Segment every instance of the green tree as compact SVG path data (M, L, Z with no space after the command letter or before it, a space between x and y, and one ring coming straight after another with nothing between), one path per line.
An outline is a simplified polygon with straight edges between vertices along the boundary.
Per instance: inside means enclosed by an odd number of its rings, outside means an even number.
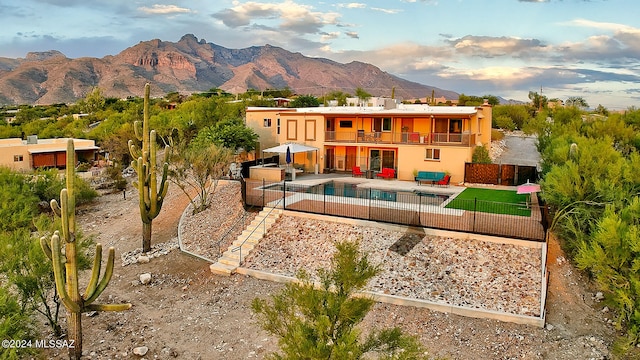
M89 114L94 113L97 111L104 109L106 101L99 87L95 87L85 96L86 97L78 102L82 111Z
M528 97L531 101L532 107L533 107L535 111L539 111L547 107L548 100L547 97L536 92L530 91L529 92Z
M366 105L368 101L372 96L373 95L369 93L359 86L355 91L355 94L359 101L359 106L366 106Z
M331 270L318 270L318 276L320 280L319 288L315 287L309 275L302 270L298 276L300 283L289 283L282 292L271 297L271 304L266 300L257 298L253 300L252 307L262 328L278 337L282 354L271 354L272 359L342 359L349 360L367 358L374 352L386 359L421 359L426 357L425 352L414 337L406 336L397 328L373 331L364 338L357 327L374 305L374 299L353 295L365 287L369 280L380 271L379 267L372 265L367 256L358 254L359 243L343 241L336 244L337 251L332 260Z
M332 91L325 95L323 100L323 104L330 100L336 100L337 102L337 106L345 106L347 103L346 99L350 96L350 94L339 91L335 90L337 91Z
M472 156L472 162L475 163L488 164L492 163L492 161L490 157L489 152L486 147L482 146L476 146L473 151Z
M208 208L210 195L215 193L217 187L220 179L228 173L229 165L233 159L233 152L227 148L221 147L213 143L193 142L188 146L182 146L178 153L173 156L172 163L169 174L169 179L181 189L189 199L193 209L193 213L198 213Z
M574 96L570 96L572 97L568 97L566 101L564 102L566 106L575 107L582 109L586 108L590 107L589 106L585 99L582 97Z
M236 151L243 150L247 152L253 151L256 147L258 136L253 130L245 125L241 119L236 119L218 122L215 126L206 128L199 132L197 136L193 141L199 143L195 146L206 145L212 142L222 147Z
M290 107L296 108L309 107L317 107L320 105L320 101L315 96L309 95L302 95L295 98L295 99L290 102Z

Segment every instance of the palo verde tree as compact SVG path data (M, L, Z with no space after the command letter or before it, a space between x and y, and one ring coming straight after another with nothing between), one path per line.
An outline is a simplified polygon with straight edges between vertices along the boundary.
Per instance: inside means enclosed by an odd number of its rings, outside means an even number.
M385 359L426 359L425 352L414 337L404 335L399 328L387 329L380 331L374 330L364 338L357 326L371 309L375 302L370 298L355 295L381 270L369 262L367 255L360 255L358 251L359 243L344 241L336 244L337 251L332 260L331 270L319 270L320 285L316 287L308 274L302 271L298 275L299 283L289 283L281 293L272 296L271 304L266 300L257 298L253 300L252 307L262 328L279 338L279 343L282 354L272 354L271 359L341 359L350 360L368 358L372 354L379 354Z
M161 180L159 186L157 180L157 155L156 130L149 130L149 106L150 84L146 83L144 93L144 101L142 129L140 129L140 121L134 122L134 132L139 141L142 141L142 146L139 150L134 144L132 139L128 143L131 155L134 160L131 162L131 166L137 171L138 179L132 184L138 189L140 214L143 225L143 232L142 251L146 253L151 250L152 221L158 216L168 189L167 174L168 176L168 161L170 154L170 145L165 146L165 159L162 170Z
M218 185L220 179L228 172L229 166L233 159L233 152L229 149L219 146L212 142L207 143L203 143L199 141L192 141L189 145L183 146L173 158L170 170L170 181L177 185L188 197L193 208L193 213L197 213L206 209L209 205L209 195L214 194ZM196 194L194 197L194 190Z
M51 207L56 215L61 218L62 232L56 231L49 240L45 235L40 240L42 249L52 263L57 293L67 312L68 337L69 343L69 355L71 359L80 359L82 354L82 337L81 316L83 312L94 311L122 311L130 308L132 304L93 304L94 300L102 293L110 281L113 271L115 252L113 247L109 248L107 261L103 276L100 280L101 271L102 249L101 243L96 245L94 262L89 283L83 295L79 293L78 260L75 215L76 202L74 191L75 172L73 165L75 161L75 152L73 140L69 139L67 145L66 166L66 187L60 192L60 202L51 199Z

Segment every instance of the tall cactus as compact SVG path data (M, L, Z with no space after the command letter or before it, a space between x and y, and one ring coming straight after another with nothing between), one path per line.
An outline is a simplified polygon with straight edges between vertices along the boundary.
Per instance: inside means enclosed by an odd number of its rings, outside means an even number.
M57 293L67 311L68 339L73 341L74 348L69 348L70 359L80 359L82 352L82 340L81 313L91 311L122 311L130 308L132 304L93 304L94 300L102 293L108 284L113 273L115 251L113 247L109 247L107 263L102 279L100 279L102 255L102 245L97 243L91 278L83 295L79 293L78 273L78 261L75 231L75 198L74 189L75 173L74 169L75 159L75 152L73 140L69 138L67 146L66 163L66 187L60 192L60 204L55 200L51 200L51 206L56 215L62 218L62 234L57 230L49 240L46 236L39 239L42 249L52 262ZM64 254L61 248L64 242Z
M170 146L165 146L165 154L161 181L159 187L157 182L156 143L156 130L149 130L149 106L150 84L146 83L144 93L144 111L142 129L140 129L140 121L135 121L134 126L135 134L139 141L143 141L141 150L134 145L133 140L129 140L128 144L131 155L134 159L131 164L138 174L138 179L133 185L138 189L140 213L143 224L143 239L142 248L143 252L149 252L151 249L151 240L152 222L154 218L158 216L168 189L167 174L168 176L168 160L170 153Z

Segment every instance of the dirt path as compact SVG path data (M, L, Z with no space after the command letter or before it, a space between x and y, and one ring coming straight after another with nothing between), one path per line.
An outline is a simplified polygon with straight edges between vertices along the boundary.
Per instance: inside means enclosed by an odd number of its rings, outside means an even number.
M122 359L139 358L131 353L134 348L144 346L150 348L145 359L263 359L266 353L277 350L276 339L268 335L258 327L250 309L250 303L256 296L265 297L278 291L282 285L238 275L224 277L210 274L206 262L174 250L167 255L151 259L150 263L136 264L122 267L117 259L113 279L97 302L131 302L134 308L123 313L99 313L92 317L83 317L84 348L87 359ZM450 359L605 359L610 357L607 347L611 342L614 332L604 319L608 314L594 309L593 294L584 286L586 282L565 259L556 240L550 242L549 260L550 280L547 311L548 327L544 329L489 320L468 318L416 308L377 304L364 323L365 330L371 327L398 326L419 337L432 354ZM106 246L115 246L118 254L141 247L141 228L135 191L129 191L125 201L121 193L101 196L96 203L80 212L77 222L86 234L92 234ZM152 244L175 239L179 219L189 200L174 187L170 191L160 215L154 222ZM66 359L66 351L46 350L46 358ZM150 272L153 281L145 286L139 283L139 275Z

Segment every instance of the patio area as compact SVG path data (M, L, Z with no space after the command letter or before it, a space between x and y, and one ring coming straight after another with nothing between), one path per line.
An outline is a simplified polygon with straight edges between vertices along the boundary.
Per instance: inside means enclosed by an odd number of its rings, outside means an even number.
M455 200L457 204L467 205L455 208L446 206L465 190L466 186L451 186L445 187L425 185L418 185L412 181L369 179L339 174L305 174L294 181L270 182L246 180L246 202L251 205L282 208L290 210L399 224L533 240L544 241L546 232L541 223L542 214L541 207L533 204L525 211L511 211L525 205L496 203L470 200ZM498 207L506 210L496 213L486 213L484 209ZM495 189L516 191L515 187L494 186Z

